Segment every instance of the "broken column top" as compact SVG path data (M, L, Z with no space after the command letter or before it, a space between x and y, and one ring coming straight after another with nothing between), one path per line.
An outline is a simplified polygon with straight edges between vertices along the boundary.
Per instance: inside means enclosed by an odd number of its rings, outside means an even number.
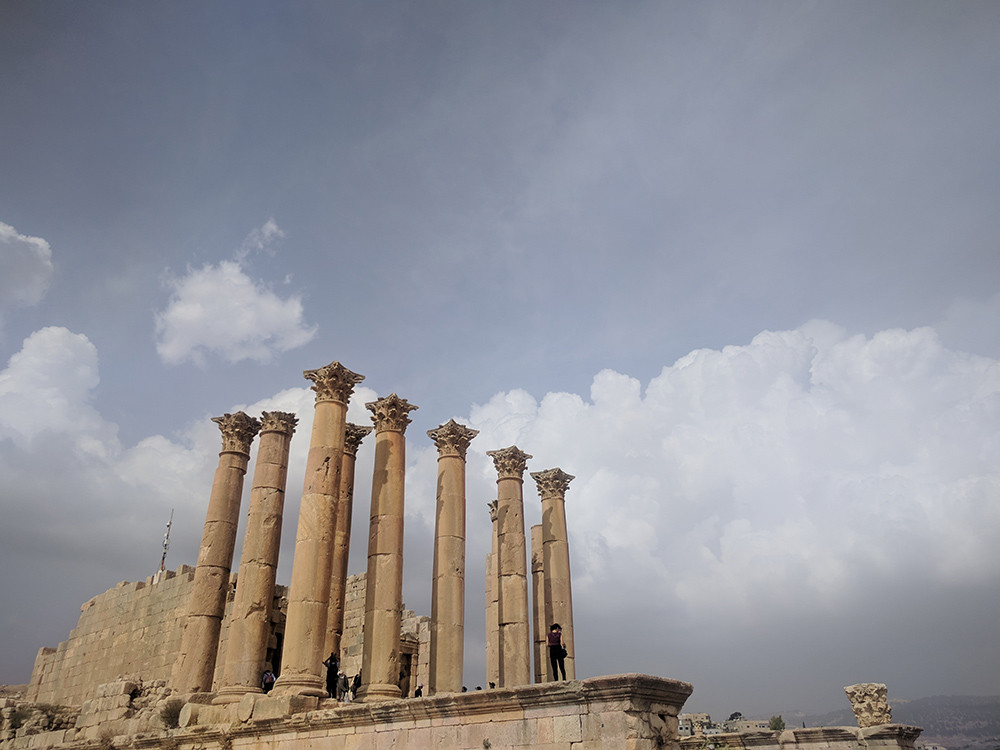
M843 688L851 703L860 728L891 724L891 710L887 701L887 688L885 684L875 683L860 683Z

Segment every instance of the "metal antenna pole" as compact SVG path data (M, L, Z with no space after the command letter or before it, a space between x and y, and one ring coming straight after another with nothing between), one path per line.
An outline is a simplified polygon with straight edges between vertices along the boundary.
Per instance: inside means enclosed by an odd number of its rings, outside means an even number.
M161 572L165 570L165 561L169 545L169 538L173 515L174 510L172 508L171 511L170 518L166 526L166 532L164 536L162 547L162 554L159 569Z

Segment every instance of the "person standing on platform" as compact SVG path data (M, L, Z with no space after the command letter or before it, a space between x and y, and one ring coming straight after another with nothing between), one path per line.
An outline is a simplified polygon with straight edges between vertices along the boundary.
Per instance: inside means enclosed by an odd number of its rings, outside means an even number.
M562 680L566 680L566 675L564 662L567 652L562 641L562 631L561 626L557 623L553 623L549 631L546 636L546 640L548 648L553 680L559 680L559 672L561 672Z

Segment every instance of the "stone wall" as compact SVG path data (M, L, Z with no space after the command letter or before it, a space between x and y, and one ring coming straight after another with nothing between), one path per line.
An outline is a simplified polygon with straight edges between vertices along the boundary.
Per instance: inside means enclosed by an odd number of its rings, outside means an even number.
M780 731L763 731L740 733L727 733L686 737L680 740L681 750L790 750L911 750L922 729L915 727L893 724L869 727L827 727L803 728Z
M104 736L89 730L69 730L16 738L0 745L5 750L40 750L44 748L94 748L94 740L105 738L108 746L186 750L295 750L302 747L342 750L427 750L431 748L487 750L655 750L661 748L678 750L677 715L693 688L688 683L635 674L463 693L449 693L421 699L401 699L374 704L344 703L301 696L244 696L242 703L225 706L187 704L181 714L181 728L167 731L124 734L110 735L111 725L103 726Z
M140 675L145 680L169 679L180 643L183 618L194 573L194 567L183 565L175 572L169 570L140 582L123 582L82 604L78 624L57 648L43 648L38 653L26 696L29 701L62 705L79 705L93 696L96 686L113 681L121 675Z
M194 567L183 565L176 571L167 571L138 582L123 582L83 604L78 624L57 648L42 648L38 653L25 699L32 702L60 705L79 706L93 697L96 686L131 678L147 684L162 680L169 683L180 646L187 601L193 585ZM344 633L342 638L343 671L350 676L360 672L365 598L365 573L348 578ZM418 646L419 652L412 669L409 694L421 683L426 683L429 655L429 619L407 610L404 614L402 628L405 650ZM272 624L272 648L283 635L286 606L285 587L277 586ZM221 632L219 658L215 671L216 685L222 674L232 599L230 595Z

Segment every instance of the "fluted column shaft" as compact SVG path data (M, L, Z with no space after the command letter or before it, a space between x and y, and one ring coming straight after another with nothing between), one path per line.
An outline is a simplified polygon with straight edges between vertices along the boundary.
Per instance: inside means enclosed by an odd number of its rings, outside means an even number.
M219 426L223 436L223 445L213 483L194 579L183 630L181 648L173 682L177 693L207 692L211 690L235 544L244 479L249 459L250 445L260 426L259 421L241 412L212 418Z
M460 691L462 686L464 651L465 552L466 542L466 452L470 442L479 432L451 421L427 433L439 449L431 612L430 655L428 682L429 694Z
M281 673L273 689L274 694L296 694L326 697L322 666L329 602L333 552L333 531L336 503L339 493L347 404L354 386L364 378L335 362L322 368L304 372L304 377L314 381L313 389L316 393L315 411L303 493L300 507L289 594Z
M498 496L499 644L499 685L509 687L531 684L530 656L531 652L528 607L526 542L523 512L523 474L527 459L532 457L513 446L505 449L487 452L493 458L498 474Z
M339 499L337 504L334 531L334 553L327 627L326 644L323 650L324 654L335 653L340 659L340 649L344 623L344 611L346 600L346 583L348 572L351 527L352 523L356 457L361 442L372 430L372 426L362 426L348 423L345 432L345 445L342 463Z
M399 658L402 598L405 455L405 427L410 421L406 413L417 408L394 394L366 405L373 414L376 437L374 471L371 504L362 665L362 685L358 693L358 700L369 702L399 698Z
M485 587L486 601L486 660L487 682L500 687L499 666L499 600L498 547L498 503L494 499L489 505L492 528L491 552L487 555L486 564L486 583Z
M250 497L248 517L230 623L222 681L216 703L236 702L246 692L261 692L260 679L263 673L270 634L277 565L279 555L282 521L290 443L297 421L294 414L283 412L263 412L256 462Z
M548 681L551 668L548 657L546 639L548 627L546 620L546 595L544 575L542 532L542 525L532 525L530 530L531 552L532 608L534 675L534 683L542 683Z
M545 614L547 624L559 623L562 629L563 644L568 654L564 662L567 680L575 680L575 657L569 545L565 511L565 493L573 476L557 468L531 474L537 484L542 506L542 527L543 561L546 597Z

